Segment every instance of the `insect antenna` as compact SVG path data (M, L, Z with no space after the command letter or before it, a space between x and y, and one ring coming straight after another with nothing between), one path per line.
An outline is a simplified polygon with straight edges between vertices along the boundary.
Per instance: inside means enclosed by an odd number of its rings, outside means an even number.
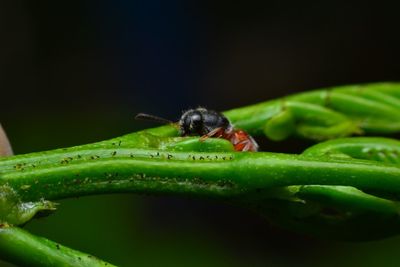
M174 122L170 120L153 115L148 114L144 113L138 113L135 117L136 120L140 120L151 121L157 122L163 124L174 124Z

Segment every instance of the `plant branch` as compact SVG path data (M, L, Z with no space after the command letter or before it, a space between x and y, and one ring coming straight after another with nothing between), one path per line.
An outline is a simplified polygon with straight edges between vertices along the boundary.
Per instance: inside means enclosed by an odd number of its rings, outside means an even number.
M185 195L209 198L218 198L253 209L282 225L300 231L348 239L363 239L376 227L375 238L398 233L400 228L399 205L397 201L400 191L400 143L386 139L342 139L319 144L298 155L262 152L256 153L234 152L231 144L227 140L211 138L201 143L198 137L180 137L177 129L172 126L163 126L92 144L10 157L0 159L0 221L7 226L0 231L0 249L7 258L18 263L47 262L41 266L52 266L46 257L57 259L61 265L68 266L79 253L68 249L61 256L48 240L37 238L11 225L24 224L38 212L53 210L55 206L49 201L76 196L120 192ZM273 140L282 140L294 135L318 141L364 133L382 134L400 131L400 84L383 83L358 86L348 86L308 92L224 112L236 127L241 128L254 135L263 134ZM30 248L30 253L19 250L22 243ZM86 266L74 261L75 266Z
M49 200L92 194L119 192L154 193L167 193L193 195L206 195L207 197L224 196L232 197L254 190L293 185L310 185L314 184L337 185L350 185L364 190L373 189L396 193L400 193L400 170L398 166L354 159L320 158L301 155L291 155L262 152L258 153L235 153L167 152L159 150L130 149L110 147L87 150L70 151L65 159L65 153L43 164L38 160L36 155L25 156L23 163L16 163L10 158L8 162L9 171L2 172L1 177L4 186L10 187L20 195L23 201L36 201L43 198Z
M27 266L31 267L36 266L40 267L45 266L58 266L69 267L84 266L92 267L101 266L107 266L111 267L114 266L95 257L69 248L51 241L47 239L35 236L17 227L6 225L2 225L0 229L0 252L1 258L22 266Z

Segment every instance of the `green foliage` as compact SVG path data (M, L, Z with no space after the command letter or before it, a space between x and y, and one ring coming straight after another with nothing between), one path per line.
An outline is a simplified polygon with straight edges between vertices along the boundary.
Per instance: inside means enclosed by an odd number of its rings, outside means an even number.
M145 130L102 142L75 147L8 157L0 160L0 181L1 197L0 218L3 222L3 229L0 233L0 250L6 258L13 261L21 256L18 246L26 246L36 258L30 260L27 254L25 261L37 266L54 266L53 260L57 259L60 266L84 266L75 260L83 255L70 249L64 258L46 241L36 238L14 226L26 223L41 209L55 209L49 201L84 195L121 192L186 195L195 197L216 198L255 210L284 227L318 236L349 240L361 240L386 237L400 232L399 204L398 199L400 191L400 142L391 139L359 137L341 138L356 134L381 134L394 133L400 131L400 84L382 83L358 86L350 86L307 92L225 112L226 116L238 127L254 135L264 134L272 140L284 140L292 135L317 141L339 138L318 144L297 155L262 152L234 152L231 144L225 140L213 138L200 142L198 137L179 137L177 129L171 125ZM100 264L93 258L85 256L85 264ZM45 253L39 253L39 244L46 246Z
M5 185L0 186L0 223L5 224L21 225L25 223L34 217L38 213L43 215L51 212L56 209L55 204L49 201L43 200L32 202L23 202L18 194L12 188L5 184ZM26 190L30 187L27 184L20 189Z
M7 225L0 228L0 254L4 260L5 259L22 266L49 266L72 267L76 266L99 267L107 266L112 267L113 265L100 260L93 256L74 250L51 241L47 239L35 236L17 227Z

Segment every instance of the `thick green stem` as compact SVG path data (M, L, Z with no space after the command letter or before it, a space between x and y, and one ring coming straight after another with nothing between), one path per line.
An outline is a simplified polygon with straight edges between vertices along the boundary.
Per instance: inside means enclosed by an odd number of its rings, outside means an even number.
M372 220L378 237L399 232L400 219L398 202L367 194L371 192L397 199L400 194L400 143L379 139L367 139L356 141L350 139L334 141L312 147L300 156L265 152L253 153L233 152L232 145L226 140L212 138L200 143L198 138L180 138L176 128L171 125L152 129L93 144L11 157L0 159L0 221L4 227L0 229L0 251L7 260L29 266L102 266L107 264L81 253L55 244L48 240L35 237L9 224L23 224L39 211L54 210L54 205L48 201L83 195L119 192L127 192L161 194L178 194L191 196L216 197L251 207L293 229L344 237L362 239L372 228L364 222ZM381 83L358 86L348 86L312 91L233 110L224 113L237 128L241 128L254 135L263 134L273 140L282 140L292 135L315 140L323 140L363 133L386 134L400 131L400 84Z
M166 152L155 150L120 149L112 148L108 149L103 148L86 151L69 152L67 161L61 158L56 158L42 166L34 154L25 158L20 168L14 168L1 174L2 185L11 187L20 195L24 201L34 201L44 198L50 200L90 194L118 192L156 193L169 193L178 194L233 197L253 190L292 185L350 185L362 189L372 189L395 193L400 193L400 168L392 165L352 159L318 158L296 155L269 153L204 153ZM13 159L9 158L8 163L14 165ZM85 158L78 158L80 154L85 154Z

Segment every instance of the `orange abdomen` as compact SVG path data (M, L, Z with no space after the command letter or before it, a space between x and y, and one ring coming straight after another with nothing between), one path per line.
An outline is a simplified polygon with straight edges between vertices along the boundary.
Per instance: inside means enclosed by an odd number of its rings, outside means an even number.
M248 134L245 131L241 130L234 130L230 132L225 132L224 136L222 137L230 141L233 145L235 150L238 151L250 151L254 152L258 150L258 146L254 139Z

